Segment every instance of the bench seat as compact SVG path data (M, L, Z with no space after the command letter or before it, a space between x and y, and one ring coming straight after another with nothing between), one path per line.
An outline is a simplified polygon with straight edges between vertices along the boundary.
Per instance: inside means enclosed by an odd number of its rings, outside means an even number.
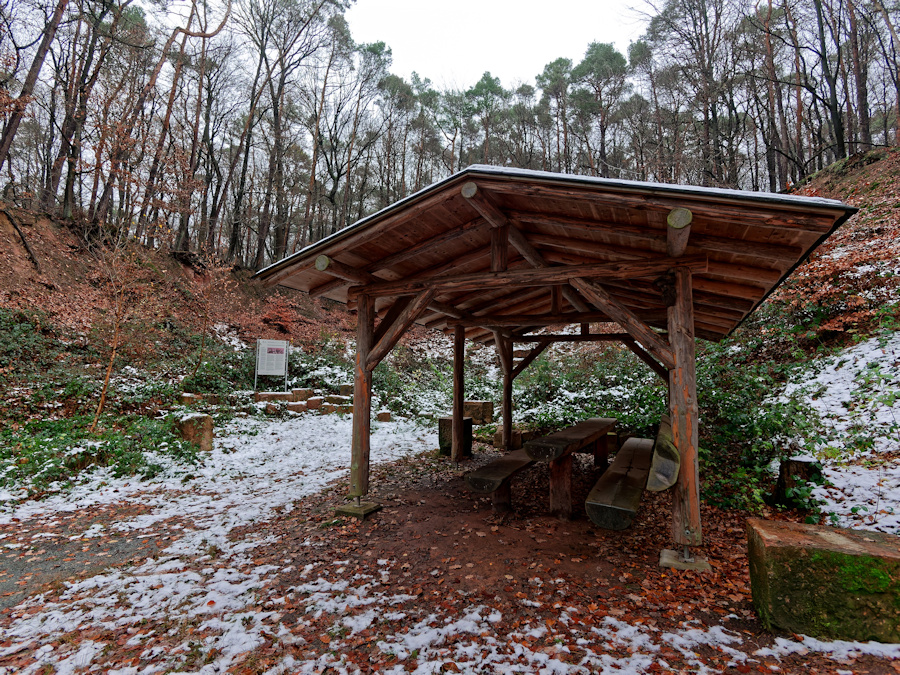
M605 529L618 530L625 529L631 525L636 514L642 493L646 486L649 473L654 444L653 440L647 439L632 438L627 440L616 454L613 462L596 483L586 499L585 505L588 516L594 524Z
M491 493L493 510L498 513L508 511L511 507L511 480L514 475L532 465L536 461L528 456L523 448L506 454L500 458L482 467L467 474L465 479L468 487L474 492L483 494Z

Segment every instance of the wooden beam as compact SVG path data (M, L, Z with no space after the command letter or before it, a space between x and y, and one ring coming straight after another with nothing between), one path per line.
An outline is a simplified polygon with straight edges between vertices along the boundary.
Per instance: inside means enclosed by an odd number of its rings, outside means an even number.
M490 254L490 247L483 247L469 252L452 260L446 262L418 272L413 278L427 277L440 274L451 269L457 269L469 264L474 261L483 257L488 257ZM312 298L323 296L342 287L347 286L348 282L342 279L336 279L313 288L309 292L309 296ZM373 279L378 279L373 276Z
M376 277L360 269L347 265L325 255L321 255L316 258L315 266L318 271L327 273L345 280L361 284L372 283L378 281Z
M668 383L669 379L669 371L654 358L637 344L630 334L627 338L623 338L622 342L641 360L651 368L664 382Z
M550 288L551 294L551 313L556 314L562 314L562 295L560 286L554 286Z
M639 244L624 247L620 241L653 242L652 251L663 252L666 247L666 230L640 225L631 225L623 223L606 223L581 219L517 212L510 212L509 217L514 221L540 227L552 227L556 230L561 228L567 231L567 236L562 236L558 233L530 232L526 235L533 243L571 250L577 250L598 254L646 254L646 248L636 248ZM746 240L691 232L688 248L692 253L714 252L763 258L769 260L793 263L802 255L804 248L790 243L778 244ZM588 233L592 239L581 239L571 235L580 232Z
M676 360L669 373L669 400L673 442L679 453L681 461L677 483L673 488L673 510L672 535L675 543L684 546L702 546L700 510L698 455L698 409L696 381L694 323L690 270L680 267L675 269L677 300L674 306L669 309L669 338Z
M562 334L540 335L520 335L513 337L513 342L520 342L524 343L535 342L562 343L567 342L577 343L582 342L599 342L622 341L631 337L628 333L596 333L594 334Z
M469 327L476 326L503 327L513 327L522 326L526 323L539 326L578 324L584 322L594 323L613 322L607 314L599 312L582 313L530 315L521 314L472 316L472 318L461 321L462 325Z
M462 189L462 194L469 202L494 228L503 227L508 228L508 240L530 264L537 268L543 268L549 266L542 255L519 229L493 202L484 191L479 192L478 186L473 182L467 182ZM589 309L576 294L564 288L563 292L567 300L579 311L585 311Z
M357 315L357 351L354 372L354 405L353 409L350 481L350 497L361 497L368 494L371 420L371 397L372 371L367 365L374 336L374 299L364 296L360 299Z
M464 414L464 399L465 395L464 382L465 342L465 332L463 326L458 325L454 326L454 355L453 388L452 429L451 461L458 464L463 458L464 428L463 420Z
M390 307L387 312L376 327L373 340L375 345L379 342L386 332L394 323L411 302L414 296L403 296L395 301Z
M704 273L708 267L705 255L674 260L668 258L583 265L567 265L530 269L516 269L507 271L431 277L426 279L377 282L348 289L348 299L364 293L373 297L415 294L432 287L441 292L456 292L495 288L565 284L576 278L599 278L626 279L638 277L655 277L668 271L677 263L689 267L693 272Z
M543 340L533 347L529 352L512 370L512 379L514 380L537 358L541 355L552 342L548 340Z
M670 369L674 366L674 355L671 348L648 326L643 322L629 309L615 300L601 287L585 279L578 278L571 281L572 285L576 288L593 304L601 311L605 312L646 348L651 354L662 362L664 366Z
M434 289L428 289L418 294L413 301L408 304L393 323L384 332L380 340L373 347L367 358L366 364L369 369L374 369L393 347L399 339L426 308L434 296Z
M492 227L497 228L503 227L509 225L509 220L485 192L480 191L476 183L469 181L464 184L461 189L461 194L468 202Z
M507 225L491 229L491 272L506 272L508 265L508 240L509 226Z
M835 221L835 209L825 206L815 215L815 206L800 203L794 208L782 203L769 206L755 201L753 209L749 209L746 201L738 199L727 200L720 194L701 195L691 194L663 196L655 192L652 187L648 189L620 190L602 192L593 188L573 187L546 184L509 182L491 184L492 192L519 195L525 193L532 199L546 197L562 200L578 200L586 203L616 209L657 210L665 213L674 208L688 206L697 217L702 217L709 213L714 218L740 225L751 224L783 230L822 233L827 232Z
M671 210L667 216L666 250L668 255L673 258L681 257L685 252L688 245L693 217L692 213L688 208L679 207Z

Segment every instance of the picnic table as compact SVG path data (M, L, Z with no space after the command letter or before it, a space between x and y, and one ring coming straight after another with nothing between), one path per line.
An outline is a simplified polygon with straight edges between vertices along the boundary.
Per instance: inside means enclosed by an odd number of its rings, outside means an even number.
M531 440L524 444L524 450L532 460L548 462L550 473L550 512L560 519L569 520L572 514L572 478L573 452L593 452L596 464L605 465L609 450L607 443L609 432L613 430L616 424L616 418L590 418L574 425L540 438Z

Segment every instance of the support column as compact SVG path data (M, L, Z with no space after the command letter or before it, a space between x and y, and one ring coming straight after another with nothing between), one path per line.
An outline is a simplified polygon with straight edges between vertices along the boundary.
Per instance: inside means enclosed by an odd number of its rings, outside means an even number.
M501 335L499 331L494 331L495 343L497 348L503 376L503 396L501 412L502 420L502 442L504 450L511 450L512 428L512 419L513 347L512 340Z
M463 419L464 415L464 399L465 395L464 380L465 332L462 326L456 325L454 331L454 354L453 387L452 430L451 461L458 463L463 459L464 433Z
M374 328L374 299L367 296L360 296L357 311L357 350L354 377L354 389L352 435L352 450L350 480L350 496L359 498L368 495L371 417L371 399L372 371L365 367L373 344Z
M675 367L669 371L669 402L674 444L681 458L680 469L677 482L673 488L673 540L682 547L702 545L702 535L700 513L698 451L698 410L696 380L694 324L692 298L692 279L690 270L684 267L675 267L676 299L674 306L668 308L668 325L669 339L675 358Z

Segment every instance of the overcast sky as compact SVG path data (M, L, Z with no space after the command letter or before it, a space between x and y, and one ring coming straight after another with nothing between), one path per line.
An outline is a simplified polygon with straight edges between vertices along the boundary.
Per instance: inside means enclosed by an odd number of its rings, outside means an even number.
M628 45L643 33L644 21L638 11L630 8L646 6L643 0L455 0L438 3L431 0L358 0L346 14L354 40L365 43L383 41L393 50L393 73L408 79L413 70L439 87L470 88L486 70L500 79L506 89L519 82L534 83L535 76L541 73L545 65L560 57L568 57L577 65L590 42L612 42L626 57Z

